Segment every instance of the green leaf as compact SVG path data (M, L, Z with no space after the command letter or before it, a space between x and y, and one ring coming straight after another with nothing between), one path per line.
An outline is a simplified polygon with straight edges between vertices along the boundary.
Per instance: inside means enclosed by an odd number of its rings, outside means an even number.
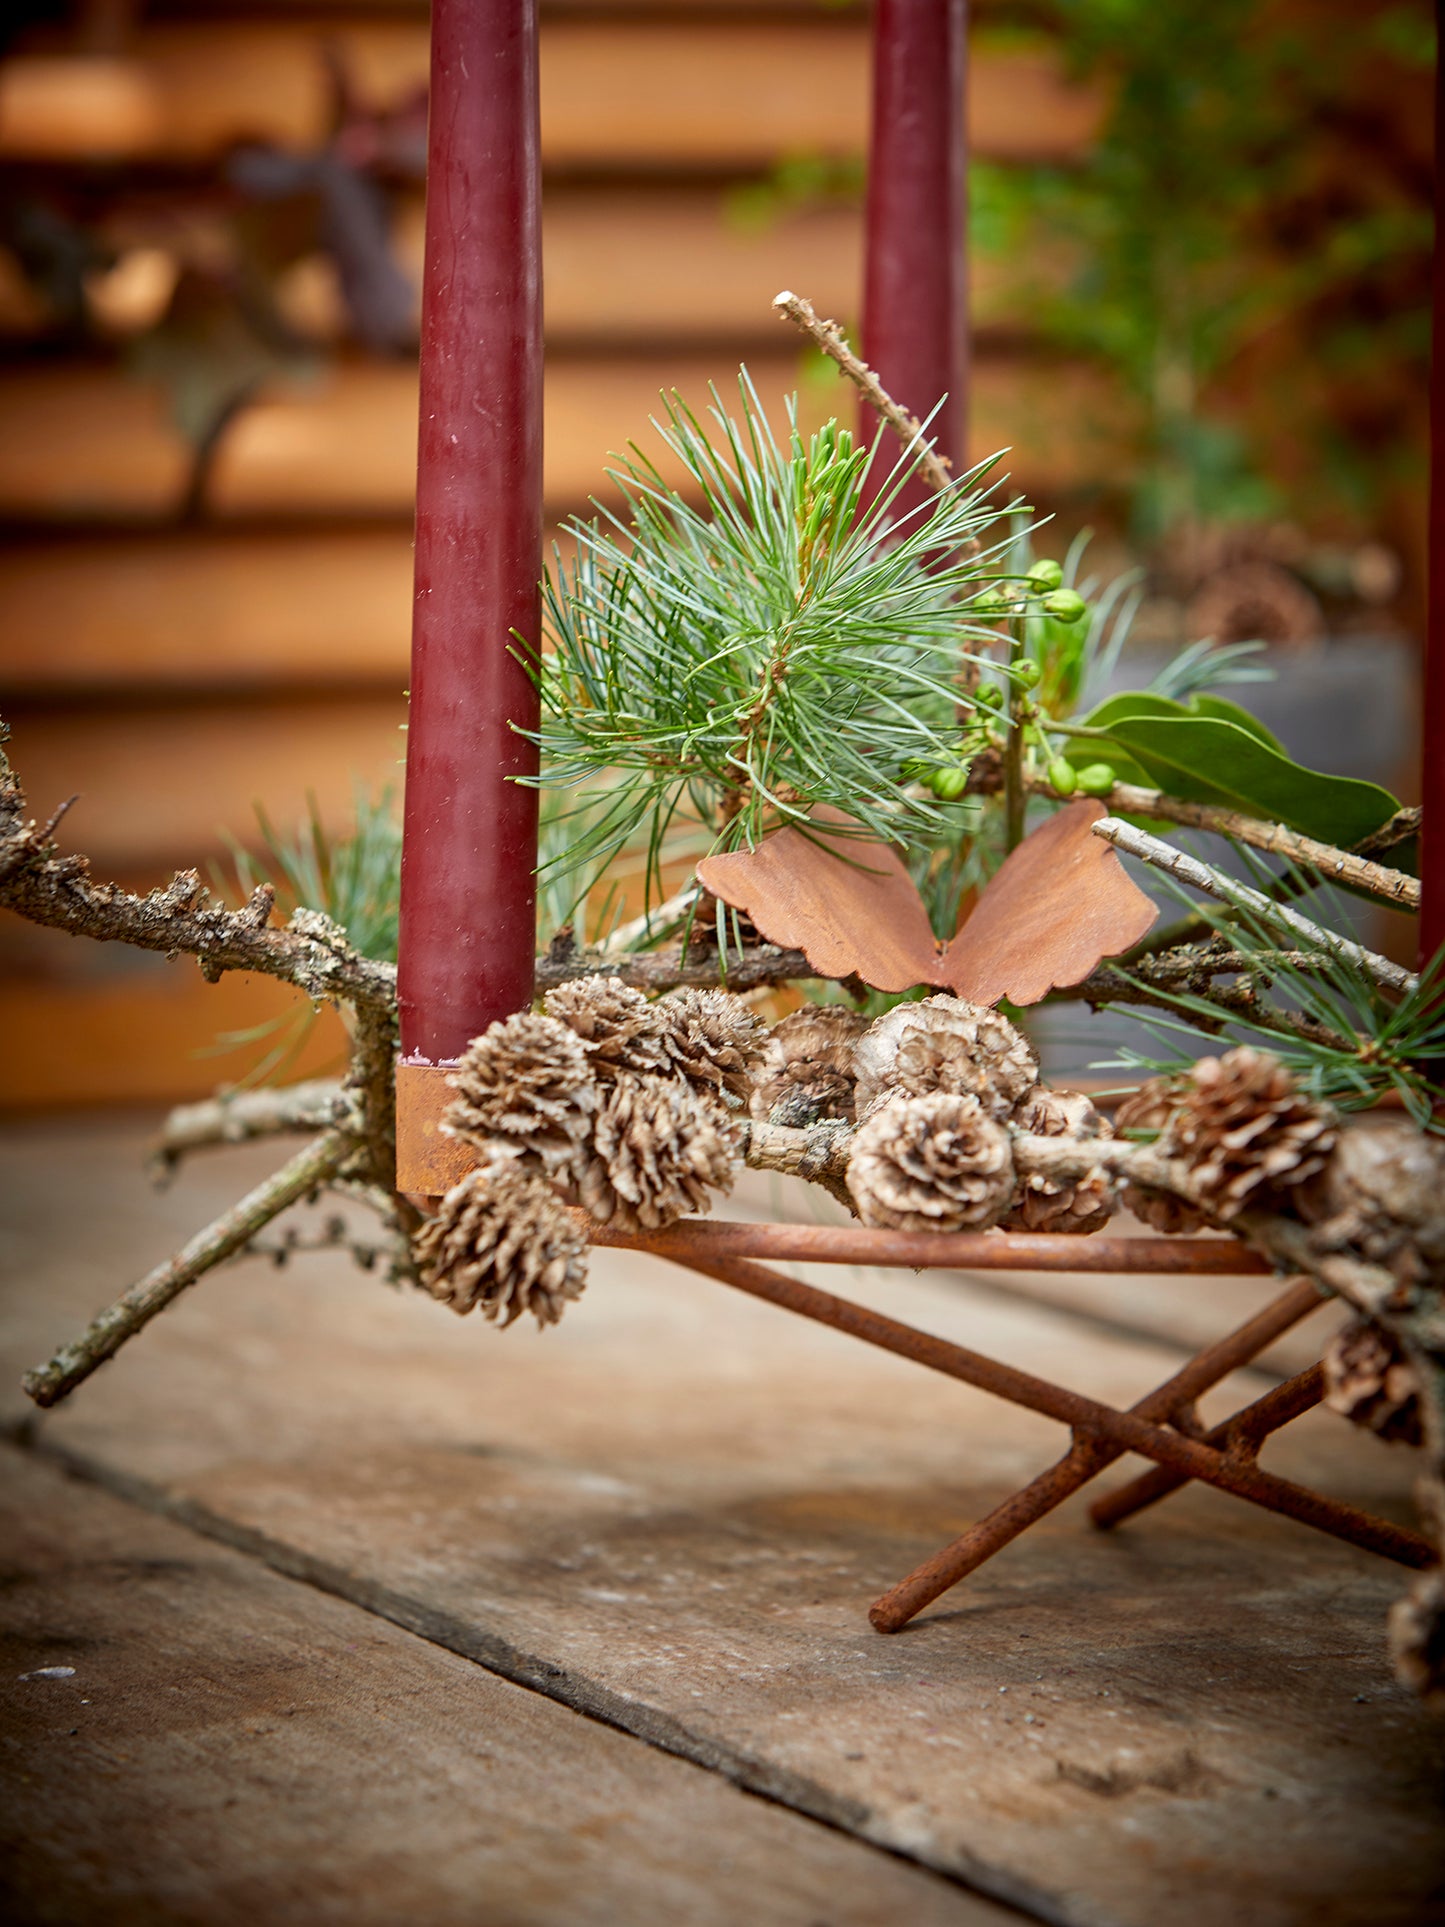
M1198 698L1188 707L1157 696L1126 694L1110 698L1087 719L1089 727L1104 730L1117 749L1107 751L1097 738L1082 739L1068 751L1075 764L1107 758L1124 781L1141 780L1170 794L1278 822L1339 848L1349 848L1375 830L1400 807L1396 799L1377 785L1309 769L1287 757L1255 720L1219 699Z

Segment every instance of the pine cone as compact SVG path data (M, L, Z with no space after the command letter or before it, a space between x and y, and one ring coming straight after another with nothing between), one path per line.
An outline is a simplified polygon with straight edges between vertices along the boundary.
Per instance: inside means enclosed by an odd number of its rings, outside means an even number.
M1434 1565L1416 1576L1407 1592L1391 1608L1388 1621L1390 1653L1397 1677L1419 1695L1431 1712L1445 1712L1445 1565Z
M1181 1081L1156 1076L1116 1106L1113 1129L1119 1137L1134 1132L1163 1133L1185 1094ZM1151 1190L1129 1181L1120 1192L1120 1203L1144 1224L1166 1235L1192 1235L1207 1227L1208 1217L1169 1193Z
M623 1072L604 1094L594 1125L590 1154L578 1180L581 1202L594 1219L632 1232L666 1226L687 1213L710 1209L709 1189L731 1190L736 1130L721 1102L673 1078L639 1076Z
M992 1226L1008 1207L1014 1194L1015 1178L1008 1132L988 1115L977 1097L937 1092L921 1096L898 1096L879 1107L855 1135L846 1181L865 1224L895 1229L949 1231Z
M543 999L546 1014L564 1024L580 1039L594 1077L608 1079L624 1069L645 1074L667 1070L670 1061L666 1041L669 1027L661 1007L650 1002L642 993L612 977L594 976L574 979L552 988Z
M993 1009L945 994L914 1003L898 1005L878 1019L856 1045L857 1116L864 1118L893 1095L920 1096L933 1092L977 1097L990 1118L1003 1122L1038 1080L1038 1061L1029 1043L1012 1024Z
M852 1121L854 1114L853 1046L867 1027L866 1019L843 1005L809 1005L792 1012L770 1030L750 1097L749 1109L753 1118L796 1129L826 1118Z
M505 1327L529 1310L541 1327L558 1322L565 1302L581 1296L586 1282L586 1241L546 1181L529 1170L520 1157L500 1156L472 1171L445 1195L437 1213L416 1236L413 1249L421 1279L432 1295L462 1315L478 1307L486 1318Z
M664 1036L667 1052L677 1071L693 1086L741 1099L747 1098L753 1075L765 1048L765 1032L759 1020L739 997L719 989L688 989L673 992L654 1006L665 1026Z
M1336 1121L1333 1113L1296 1090L1292 1076L1271 1053L1240 1046L1219 1057L1198 1060L1160 1141L1160 1150L1187 1163L1207 1210L1225 1223L1249 1206L1265 1206L1282 1191L1298 1186L1320 1172L1335 1145Z
M1096 1232L1109 1222L1116 1208L1116 1192L1112 1176L1101 1169L1080 1180L1051 1180L1038 1173L1024 1177L1013 1207L1001 1221L1004 1230L1080 1235ZM1087 1095L1036 1086L1016 1109L1012 1122L1017 1130L1033 1135L1086 1139L1112 1136L1110 1128Z
M471 1043L447 1083L459 1093L442 1118L442 1129L486 1150L494 1139L535 1155L548 1171L566 1172L575 1166L580 1142L586 1137L596 1100L585 1049L570 1028L550 1017L523 1012L495 1024Z
M1354 1319L1336 1334L1321 1359L1326 1383L1325 1403L1332 1409L1385 1440L1417 1446L1425 1441L1418 1374L1391 1333L1365 1319Z
M1314 1226L1314 1242L1322 1249L1346 1250L1391 1272L1404 1287L1445 1283L1445 1138L1421 1130L1406 1116L1380 1113L1353 1120L1340 1131L1333 1155L1319 1176L1299 1196L1300 1213Z

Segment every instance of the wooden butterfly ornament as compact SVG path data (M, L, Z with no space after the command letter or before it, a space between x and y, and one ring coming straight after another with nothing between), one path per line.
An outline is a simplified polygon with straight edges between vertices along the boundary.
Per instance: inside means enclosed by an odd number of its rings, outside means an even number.
M857 977L876 989L895 993L928 983L980 1004L1039 1002L1050 990L1079 984L1103 960L1136 944L1157 920L1157 908L1127 875L1115 851L1090 832L1105 808L1093 799L1078 799L1057 812L1015 848L944 945L935 940L918 890L892 846L856 836L830 843L789 827L765 837L754 850L711 856L698 864L697 874L704 887L730 907L746 914L768 942L802 951L821 977ZM843 825L849 820L837 812L818 812L815 821Z

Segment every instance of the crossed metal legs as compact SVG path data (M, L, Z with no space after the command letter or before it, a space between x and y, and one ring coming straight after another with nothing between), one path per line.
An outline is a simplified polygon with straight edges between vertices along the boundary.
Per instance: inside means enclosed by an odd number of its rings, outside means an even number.
M689 1223L638 1237L592 1228L593 1242L650 1252L1059 1421L1070 1428L1073 1443L1062 1459L890 1589L871 1607L870 1620L879 1632L894 1632L1128 1451L1155 1461L1154 1469L1094 1505L1091 1516L1101 1528L1114 1525L1196 1479L1410 1567L1435 1564L1437 1550L1421 1536L1262 1470L1256 1458L1265 1437L1320 1402L1323 1376L1318 1366L1276 1387L1220 1425L1204 1432L1194 1410L1198 1397L1245 1364L1318 1305L1321 1297L1312 1281L1295 1280L1272 1302L1226 1337L1203 1350L1155 1390L1124 1412L772 1270L743 1254L751 1250L856 1263L957 1266L984 1252L989 1268L1034 1268L1042 1245L1072 1245L1081 1269L1103 1269L1098 1242L990 1235L937 1239L937 1257L920 1255L918 1239L839 1228ZM1215 1240L1169 1240L1169 1270L1262 1270L1247 1254ZM1147 1270L1158 1240L1110 1240L1116 1269ZM1068 1254L1050 1252L1051 1268L1066 1269Z

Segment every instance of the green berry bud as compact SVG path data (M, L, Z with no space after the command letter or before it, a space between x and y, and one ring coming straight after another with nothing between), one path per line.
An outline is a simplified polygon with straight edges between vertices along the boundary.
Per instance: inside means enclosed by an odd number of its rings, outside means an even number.
M983 618L1000 617L1008 612L1008 601L997 588L990 588L975 598L971 606L970 613Z
M1109 793L1115 785L1116 775L1112 766L1103 762L1088 765L1077 772L1078 788L1085 794L1099 796Z
M1087 613L1087 603L1077 591L1066 588L1058 588L1044 596L1042 604L1044 612L1055 620L1072 625L1084 618Z
M1079 778L1072 764L1063 756L1058 756L1049 763L1047 777L1051 786L1058 795L1066 797L1071 796L1078 787Z
M974 699L976 704L988 709L997 709L1001 707L1004 699L1002 690L998 684L990 682L981 685L975 693Z
M941 801L956 801L965 794L968 782L968 771L964 768L955 766L936 769L928 780L928 786Z
M1056 560L1040 559L1031 566L1028 572L1028 579L1041 591L1057 591L1063 583L1063 568Z
M1025 689L1032 689L1038 685L1042 676L1042 671L1038 662L1030 658L1024 657L1010 667L1010 674L1017 685Z

